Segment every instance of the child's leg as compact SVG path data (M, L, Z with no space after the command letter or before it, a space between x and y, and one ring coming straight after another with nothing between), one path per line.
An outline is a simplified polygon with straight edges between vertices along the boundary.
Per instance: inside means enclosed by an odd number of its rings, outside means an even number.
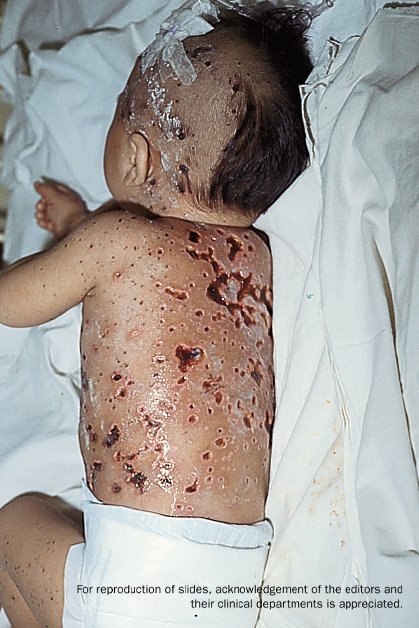
M3 600L6 605L8 618L11 624L12 628L41 628L42 624L37 621L19 592L16 586L6 571L0 571L0 607L3 607ZM13 607L7 604L7 600L13 600Z
M5 608L14 628L34 628L39 625L51 628L61 628L64 597L64 569L68 551L71 545L84 542L82 530L48 503L48 498L25 495L16 498L4 506L0 511L0 604Z

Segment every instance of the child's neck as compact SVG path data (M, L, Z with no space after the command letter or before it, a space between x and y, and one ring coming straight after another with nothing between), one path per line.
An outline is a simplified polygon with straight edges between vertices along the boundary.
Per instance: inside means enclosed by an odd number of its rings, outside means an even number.
M252 222L249 217L234 210L226 206L216 210L206 207L202 207L197 204L182 199L176 206L172 205L167 209L151 208L152 213L159 216L170 217L176 218L192 222L245 228L251 226Z

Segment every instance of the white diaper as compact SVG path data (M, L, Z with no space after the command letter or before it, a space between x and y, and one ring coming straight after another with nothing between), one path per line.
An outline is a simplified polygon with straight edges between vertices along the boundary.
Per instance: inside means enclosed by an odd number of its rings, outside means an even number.
M195 518L172 517L101 503L86 489L86 498L83 503L86 543L72 546L68 555L65 573L65 598L62 628L167 628L171 627L184 628L195 626L211 628L254 628L259 611L260 588L273 530L267 521L251 525L236 525Z

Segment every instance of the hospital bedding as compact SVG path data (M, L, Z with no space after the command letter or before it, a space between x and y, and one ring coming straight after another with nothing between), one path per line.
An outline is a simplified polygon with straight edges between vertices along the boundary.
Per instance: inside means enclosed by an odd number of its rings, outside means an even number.
M310 30L315 68L302 92L311 165L257 224L270 236L274 262L274 324L277 408L268 512L276 534L266 570L266 584L304 587L290 600L321 602L322 607L268 607L285 596L265 597L258 628L388 627L413 625L419 611L415 584L419 580L418 537L419 511L416 461L418 434L419 327L416 323L419 301L417 193L418 167L418 13L411 9L386 9L373 18L383 1L336 0L335 5L316 19ZM50 238L34 224L32 181L46 174L82 192L91 210L109 197L101 169L104 136L117 98L137 52L150 41L160 22L179 2L162 0L145 3L108 0L98 3L50 0L45 14L42 0L10 1L1 34L0 80L14 106L6 131L4 181L11 190L4 256L8 262L45 246ZM22 492L34 489L60 495L77 505L82 467L77 444L78 386L78 309L72 311L36 329L0 329L1 438L0 443L0 504ZM338 603L383 599L383 594L346 593L344 587L381 587L386 584L404 589L388 599L400 598L403 609L341 608ZM25 41L29 57L16 42Z

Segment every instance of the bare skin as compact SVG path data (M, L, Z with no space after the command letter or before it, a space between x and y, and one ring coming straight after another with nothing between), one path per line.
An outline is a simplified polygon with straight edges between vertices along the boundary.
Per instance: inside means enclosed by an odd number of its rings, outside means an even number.
M81 527L65 516L62 509L57 507L50 499L34 495L25 495L14 499L0 510L0 557L0 607L3 605L13 628L37 628L41 626L52 628L58 628L62 625L64 568L69 547L84 540Z
M111 227L122 251L109 266L100 282L84 301L82 348L83 383L80 440L89 486L101 501L173 515L196 516L237 523L250 523L263 519L269 460L268 445L273 403L269 327L270 274L269 251L251 230L191 224L176 220L145 221L115 214ZM135 254L141 239L147 239L147 254Z
M0 322L14 326L33 326L49 321L82 301L81 367L82 381L80 441L89 487L101 501L173 516L199 517L246 525L263 519L268 480L269 444L274 405L271 327L271 262L268 247L249 227L254 216L219 205L210 209L193 194L188 175L197 180L207 167L192 164L195 144L188 151L181 149L186 137L179 135L173 145L172 127L177 121L176 114L163 121L156 118L167 110L166 99L155 101L156 82L148 77L148 103L142 103L137 125L132 125L130 108L120 99L107 139L105 154L105 175L115 203L122 209L86 217L86 208L78 195L59 186L48 198L45 183L35 184L42 197L37 207L37 222L60 238L77 224L77 228L50 250L20 261L0 277ZM16 628L61 627L64 566L69 547L84 540L82 533L66 518L35 498L19 497L0 510L0 528L6 532L0 541L1 599ZM56 211L62 195L66 196L67 212ZM172 160L177 173L174 188L168 165ZM217 124L211 126L208 142L216 141ZM145 208L160 218L144 218ZM205 154L211 146L196 142ZM218 103L221 118L225 112L224 103ZM135 70L129 82L139 79Z
M269 431L272 420L273 396L269 305L271 273L268 248L252 230L212 225L199 225L176 219L148 220L126 211L114 211L91 218L52 250L16 267L4 276L1 290L2 302L8 302L13 293L14 311L7 307L14 324L28 325L40 323L83 300L82 357L82 392L80 440L89 486L101 501L172 515L196 516L237 523L250 523L263 519L269 463ZM32 307L25 311L24 304L29 301Z
M56 247L20 263L2 276L0 287L0 303L8 303L7 312L0 311L2 321L24 326L41 323L83 300L83 323L81 341L82 371L82 393L80 439L88 484L101 501L176 516L195 516L235 523L252 523L263 519L268 477L270 428L272 423L273 393L270 327L270 253L261 239L250 229L190 223L179 219L149 219L121 210L90 217ZM0 511L0 527L6 532L0 546L1 561L6 562L6 571L0 572L3 585L2 601L18 627L37 625L61 626L64 565L69 546L83 540L81 531L65 518L34 498L20 497ZM37 576L39 569L48 573L48 581ZM35 603L38 599L48 600L39 608ZM46 599L45 585L51 595Z

